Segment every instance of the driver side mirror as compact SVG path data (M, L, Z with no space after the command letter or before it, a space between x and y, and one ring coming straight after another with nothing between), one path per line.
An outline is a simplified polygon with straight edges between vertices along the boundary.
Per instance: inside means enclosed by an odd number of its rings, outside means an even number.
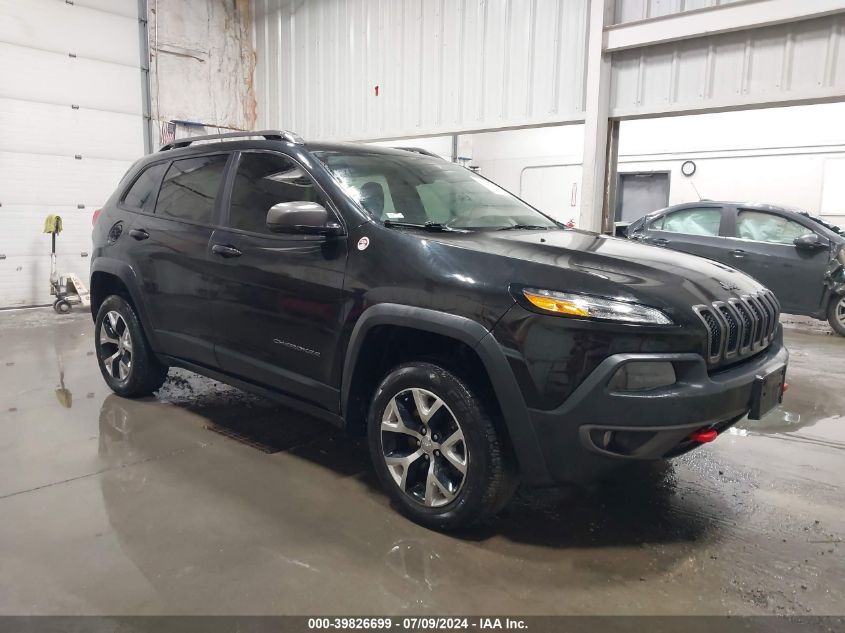
M818 235L814 233L810 233L794 239L793 243L796 248L800 250L817 250L825 247Z
M331 219L327 209L318 203L303 201L289 202L279 203L271 207L267 214L266 223L269 230L275 233L293 233L327 235L333 235L342 231L341 225Z

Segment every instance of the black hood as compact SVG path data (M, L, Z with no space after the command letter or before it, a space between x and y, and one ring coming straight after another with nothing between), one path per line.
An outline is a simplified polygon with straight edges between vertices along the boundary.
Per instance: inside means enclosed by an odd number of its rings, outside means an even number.
M432 235L432 241L481 252L501 259L498 265L485 258L487 266L494 267L513 283L553 290L566 290L615 297L661 307L677 308L716 301L759 291L763 286L747 275L720 263L683 253L599 234L576 230L514 231L480 231L469 233L447 233Z

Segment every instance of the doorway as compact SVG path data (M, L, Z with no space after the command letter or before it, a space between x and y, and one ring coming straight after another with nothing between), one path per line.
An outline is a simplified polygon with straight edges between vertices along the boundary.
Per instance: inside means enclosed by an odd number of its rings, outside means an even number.
M617 201L615 213L615 221L619 223L630 223L649 213L667 207L669 200L670 174L667 170L658 172L640 172L618 173Z

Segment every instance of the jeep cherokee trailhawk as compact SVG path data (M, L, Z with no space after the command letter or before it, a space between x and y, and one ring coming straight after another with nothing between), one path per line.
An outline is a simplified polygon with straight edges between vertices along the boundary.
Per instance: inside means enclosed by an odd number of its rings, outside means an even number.
M565 227L472 171L424 153L351 144L306 143L290 132L270 131L177 140L134 164L95 219L91 290L97 358L105 380L114 392L127 397L145 396L161 387L170 366L181 367L266 395L367 437L375 470L397 507L421 524L442 529L461 527L497 513L517 483L539 485L590 480L623 463L676 456L715 438L746 414L757 419L781 400L787 359L775 295L743 273L706 259Z

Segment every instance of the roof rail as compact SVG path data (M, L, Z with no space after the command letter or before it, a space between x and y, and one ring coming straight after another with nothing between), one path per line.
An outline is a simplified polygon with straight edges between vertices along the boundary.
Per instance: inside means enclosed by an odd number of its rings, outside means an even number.
M261 131L242 131L227 133L198 136L185 138L176 140L161 147L159 151L164 151L179 148L187 147L196 142L202 141L221 140L240 138L261 136L268 140L282 140L299 145L304 145L304 140L293 132L281 130L263 130Z

